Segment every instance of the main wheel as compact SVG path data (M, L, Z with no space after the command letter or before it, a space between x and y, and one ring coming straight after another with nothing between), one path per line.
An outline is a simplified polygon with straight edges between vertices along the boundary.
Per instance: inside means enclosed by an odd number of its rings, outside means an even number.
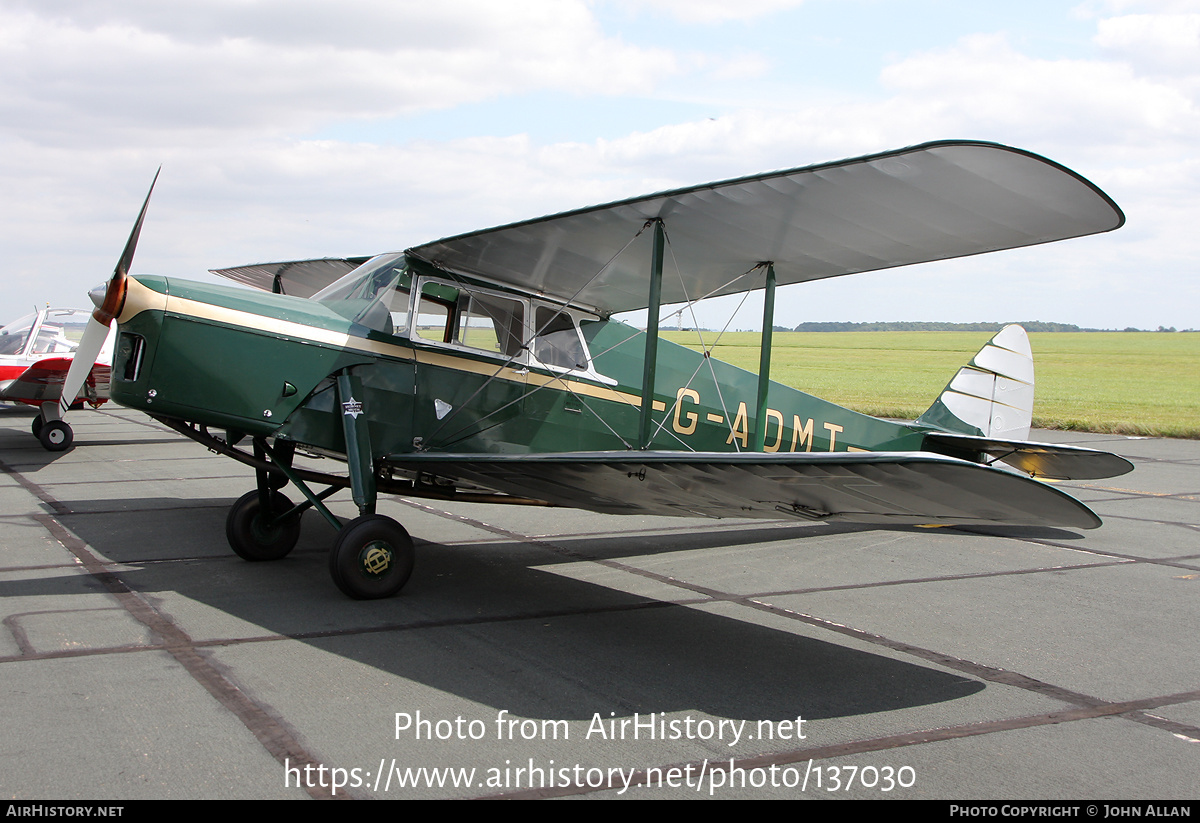
M45 421L40 413L32 420L31 428L33 435L40 438L40 433Z
M53 452L60 452L69 449L73 442L73 431L67 423L61 420L55 420L43 423L38 433L38 437L44 449Z
M339 533L329 557L330 573L334 582L343 593L354 599L377 599L389 597L400 591L410 577L414 564L415 554L411 538L402 526L390 518L380 515L364 515L344 526Z
M271 512L263 512L261 505L259 493L256 489L244 495L230 508L226 523L227 540L236 554L248 561L265 561L282 559L293 549L299 538L301 526L299 515L271 525L270 521L292 508L292 503L286 496L276 491L270 492Z

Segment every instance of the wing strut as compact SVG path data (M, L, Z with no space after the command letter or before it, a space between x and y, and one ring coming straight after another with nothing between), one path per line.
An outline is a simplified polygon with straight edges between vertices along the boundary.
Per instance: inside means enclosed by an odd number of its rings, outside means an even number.
M649 448L652 437L651 431L657 352L665 239L665 234L662 219L655 219L648 309L639 435L639 448L645 450Z
M773 261L765 263L766 275L762 332L760 340L760 363L758 381L755 444L755 451L761 452L765 451L765 439L767 424L765 415L770 381L770 368L776 279Z

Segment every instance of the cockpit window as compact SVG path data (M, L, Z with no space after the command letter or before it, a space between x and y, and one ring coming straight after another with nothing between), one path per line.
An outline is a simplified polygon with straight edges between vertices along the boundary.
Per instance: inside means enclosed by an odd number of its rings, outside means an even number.
M376 331L392 335L407 328L409 299L412 277L402 253L378 256L350 272L313 296L313 300L322 303L351 321Z
M616 381L595 371L579 326L579 314L565 307L546 305L462 283L451 284L442 280L421 278L411 332L413 339L489 353L504 358L507 362L570 373L606 384L616 385ZM531 304L533 324L531 329L528 321Z
M464 345L509 356L519 355L525 334L523 304L518 301L496 296L495 295L464 295L461 301L457 329L457 340Z
M453 343L454 335L453 321L458 298L458 290L435 282L425 282L421 290L414 330L416 336L426 340L445 343Z
M37 355L50 354L66 354L74 351L81 341L90 316L88 312L82 310L66 309L64 310L47 310L41 324L38 329L32 352Z
M0 328L0 355L17 355L25 353L29 345L28 355L50 355L71 353L76 349L82 337L90 316L88 311L80 309L47 309L28 315ZM30 346L31 333L34 338Z
M427 281L422 284L414 331L419 338L436 342L460 345L486 352L495 353L514 358L520 355L525 335L525 304L519 300L486 293L470 293L436 281Z
M535 325L536 335L533 342L534 358L543 365L573 370L585 370L588 364L586 351L573 318L569 314L548 307L538 306L535 313Z

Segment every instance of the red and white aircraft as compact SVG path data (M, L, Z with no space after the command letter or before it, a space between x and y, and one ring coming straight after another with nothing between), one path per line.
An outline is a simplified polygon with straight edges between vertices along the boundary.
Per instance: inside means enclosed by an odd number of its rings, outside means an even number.
M36 311L0 328L0 401L18 402L40 408L40 412L31 425L33 432L48 451L64 451L73 444L72 428L63 420L62 396L64 383L91 313L83 309L47 307ZM76 394L66 405L71 408L80 408L85 402L95 408L108 400L113 341L111 333L94 359L94 363Z

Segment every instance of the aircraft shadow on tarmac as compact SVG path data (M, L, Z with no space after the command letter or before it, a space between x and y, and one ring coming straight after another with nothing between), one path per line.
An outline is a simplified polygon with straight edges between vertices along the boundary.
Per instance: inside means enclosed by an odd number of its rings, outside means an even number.
M37 440L31 436L24 438L7 438L0 445L5 454L19 453L21 466L49 464L76 449L129 446L143 447L153 444L176 444L179 439L172 436L127 438L97 438L93 433L85 431L82 436L76 439L70 449L60 452L49 452L43 449Z
M578 560L515 540L441 546L417 538L418 568L403 594L390 600L361 602L347 600L329 582L326 567L332 528L308 512L300 543L287 559L271 563L247 563L232 555L223 540L227 500L176 500L163 498L137 501L137 512L125 512L130 500L82 501L76 513L60 516L63 523L101 555L130 566L118 571L120 578L168 613L181 606L176 594L262 628L261 635L283 635L403 678L523 717L586 721L601 707L624 714L691 710L746 720L821 719L882 712L960 699L984 689L982 682L855 647L858 641L830 642L811 637L823 631L797 622L795 633L721 615L708 610L671 604L554 573L553 567ZM636 556L699 548L858 530L854 527L806 526L780 534L781 529L699 532L665 536L657 546L640 537ZM0 597L97 591L94 577L81 586L78 578L26 576L0 584ZM584 539L554 538L554 543L589 558L613 559L632 552L616 538L595 537ZM197 635L202 630L193 613L180 627ZM630 580L627 572L613 571L614 579Z

